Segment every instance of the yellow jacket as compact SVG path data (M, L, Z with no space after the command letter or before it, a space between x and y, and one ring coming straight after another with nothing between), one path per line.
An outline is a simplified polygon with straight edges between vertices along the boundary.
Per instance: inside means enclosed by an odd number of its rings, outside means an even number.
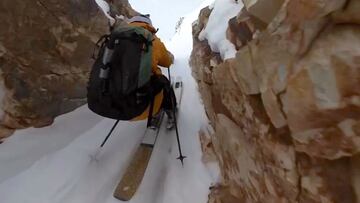
M173 59L163 43L161 41L155 34L156 33L156 29L150 25L146 23L140 22L134 22L129 24L132 26L139 26L144 28L148 30L154 34L153 46L152 65L152 73L155 75L162 75L161 69L158 66L169 68L172 63L173 63ZM157 96L156 94L155 98L153 110L153 115L154 115L159 112L162 103L163 97L163 93L162 90ZM149 114L149 106L142 114L131 120L135 121L147 119Z

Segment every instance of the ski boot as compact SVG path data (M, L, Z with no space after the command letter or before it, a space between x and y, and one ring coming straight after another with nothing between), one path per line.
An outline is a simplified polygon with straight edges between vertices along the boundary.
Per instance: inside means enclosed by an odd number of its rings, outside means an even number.
M165 112L167 116L167 122L166 129L171 130L175 127L175 119L173 110L165 110Z
M153 130L156 130L160 125L161 120L161 116L162 112L161 111L159 112L151 118L151 121L149 126L147 127Z

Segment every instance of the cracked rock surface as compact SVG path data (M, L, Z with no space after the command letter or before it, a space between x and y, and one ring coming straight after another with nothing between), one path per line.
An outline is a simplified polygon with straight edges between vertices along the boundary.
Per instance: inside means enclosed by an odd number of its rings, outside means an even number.
M312 1L290 0L258 0L250 1L244 0L245 7L237 16L229 21L227 37L236 47L238 51L235 58L222 61L218 54L212 52L206 41L199 41L198 36L206 24L211 13L210 8L204 8L200 14L198 22L193 24L194 45L190 63L201 94L209 118L214 129L210 141L205 142L207 146L212 146L220 165L222 178L218 185L212 187L209 203L262 202L339 202L343 203L360 202L360 157L360 20L360 0L320 0Z

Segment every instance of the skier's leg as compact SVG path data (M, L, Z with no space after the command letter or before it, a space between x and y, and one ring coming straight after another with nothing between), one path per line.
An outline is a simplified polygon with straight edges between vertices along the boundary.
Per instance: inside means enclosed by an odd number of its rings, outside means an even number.
M157 76L155 84L160 85L163 91L163 96L164 96L162 104L162 108L166 110L172 110L173 108L172 102L171 101L171 97L175 98L175 95L172 88L171 87L170 81L164 76L162 75L158 75L160 76Z
M162 82L163 86L164 99L163 100L162 107L164 110L168 118L167 123L167 129L172 129L174 126L175 121L174 114L174 109L176 112L176 100L174 91L170 84L169 80L164 76L161 76L160 81Z
M151 79L151 84L153 91L155 95L161 92L164 88L164 82L166 82L161 76L157 75L153 75ZM154 115L152 117L148 127L152 129L156 129L159 124L162 112L161 111L163 110L161 110Z
M168 128L169 129L173 128L175 120L173 110L174 112L174 105L176 110L176 101L175 94L172 88L171 87L170 82L165 76L161 75L157 75L153 77L153 79L152 83L155 87L159 88L160 86L163 91L163 99L161 108L164 110L167 115L168 119L167 129ZM173 105L173 101L175 102Z
M172 88L170 88L168 92L167 99L167 107L164 107L164 110L168 118L167 120L167 124L166 128L169 129L173 129L175 126L175 118L174 116L177 109L176 106L176 100L174 92Z

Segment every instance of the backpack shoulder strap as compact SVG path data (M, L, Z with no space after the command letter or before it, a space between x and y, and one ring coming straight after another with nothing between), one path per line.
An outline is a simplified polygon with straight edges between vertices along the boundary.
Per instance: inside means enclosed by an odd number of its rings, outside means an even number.
M95 45L91 58L94 60L96 60L99 55L101 54L100 51L98 51L98 54L96 54L97 50L101 50L106 44L108 41L110 37L110 34L106 34L102 35L99 39L95 44ZM95 56L97 55L97 57Z

